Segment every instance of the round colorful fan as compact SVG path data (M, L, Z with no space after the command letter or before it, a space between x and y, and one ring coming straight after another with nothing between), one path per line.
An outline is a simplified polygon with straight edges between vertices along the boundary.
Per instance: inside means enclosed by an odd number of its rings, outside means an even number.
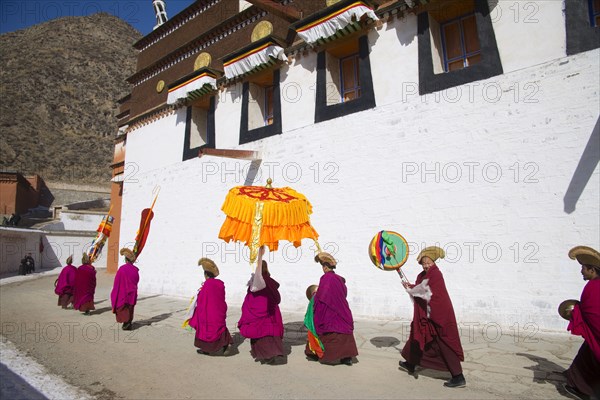
M409 253L408 243L403 236L396 232L383 230L379 232L374 236L369 245L369 256L374 265L378 268L382 270L392 271L397 270L404 265L407 260Z

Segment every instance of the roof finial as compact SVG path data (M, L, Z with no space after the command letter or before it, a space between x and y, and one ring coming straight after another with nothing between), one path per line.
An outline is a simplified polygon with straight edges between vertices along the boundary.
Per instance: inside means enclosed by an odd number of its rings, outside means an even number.
M153 29L157 28L163 24L168 20L166 10L166 6L165 1L161 0L153 0L153 5L156 17L157 23L154 27Z

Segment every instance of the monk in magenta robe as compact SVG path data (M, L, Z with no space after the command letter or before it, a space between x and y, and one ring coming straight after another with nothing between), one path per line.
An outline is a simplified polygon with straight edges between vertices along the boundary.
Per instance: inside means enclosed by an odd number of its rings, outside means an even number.
M588 281L583 289L579 303L572 310L570 321L567 329L574 335L579 335L583 337L584 341L570 367L565 372L567 383L564 388L570 393L580 398L600 398L600 252L585 246L577 246L569 252L570 259L576 259L581 265L581 272L583 279Z
M139 269L133 264L136 258L133 252L130 249L124 248L119 253L124 256L126 263L120 266L115 276L111 297L112 309L118 323L123 323L122 330L131 330L132 326L132 322L134 315L134 310L137 300L137 291L139 279Z
M334 272L337 262L329 253L321 252L315 257L315 261L321 264L324 273L321 278L316 292L313 298L313 317L315 330L323 346L323 354L321 358L317 358L307 345L305 352L308 359L318 361L325 364L335 364L339 363L352 366L354 357L358 356L358 351L353 333L354 327L352 314L347 299L347 289L345 283L345 279Z
M278 289L280 284L271 278L266 261L262 261L262 280L264 288L252 292L252 278L242 306L242 313L238 325L241 335L251 339L251 354L256 361L271 364L276 362L278 358L284 356L283 341L283 324L279 305L281 298Z
M55 292L58 296L58 305L65 309L73 302L73 295L75 279L75 275L78 268L72 265L72 256L69 256L66 261L67 265L62 269L57 280L55 288Z
M400 367L413 375L415 366L450 372L453 377L443 385L451 388L467 386L462 372L461 361L465 361L454 311L442 274L434 261L444 257L444 250L436 246L425 248L416 259L422 265L423 270L418 276L414 285L403 283L408 292L414 300L414 314L409 338L401 353L406 361L400 363Z
M194 344L198 349L198 354L226 355L229 347L233 342L231 335L227 328L226 323L227 306L225 296L225 287L223 282L216 278L219 274L218 268L214 262L207 258L201 258L198 263L203 267L204 271L205 281L197 294L195 303L191 306L195 308L189 321L189 325L196 330Z
M96 270L90 262L89 257L85 252L82 257L82 265L78 267L75 276L75 281L73 297L73 301L74 309L84 312L84 314L89 315L91 310L95 310L94 301L94 297L96 285Z

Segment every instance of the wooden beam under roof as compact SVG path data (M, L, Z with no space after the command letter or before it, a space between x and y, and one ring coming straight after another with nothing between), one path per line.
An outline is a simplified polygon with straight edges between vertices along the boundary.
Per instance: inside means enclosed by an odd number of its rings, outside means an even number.
M289 22L295 22L302 19L303 15L302 11L298 10L296 6L292 4L284 5L272 0L247 0L247 2L252 4L274 15L284 19Z
M220 149L206 148L202 148L199 152L198 157L202 157L204 155L208 155L212 156L239 159L244 159L253 160L258 159L259 155L257 151L248 150L228 149Z

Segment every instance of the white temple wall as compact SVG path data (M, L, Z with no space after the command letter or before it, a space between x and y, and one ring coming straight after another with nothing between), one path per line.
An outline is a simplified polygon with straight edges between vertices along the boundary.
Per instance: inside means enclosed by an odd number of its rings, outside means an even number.
M121 231L122 245L134 238L141 210L151 204L153 187L161 187L149 238L140 260L140 291L188 297L201 285L202 273L196 262L203 255L214 259L220 267L230 307L240 307L250 273L246 249L238 244L224 244L217 236L225 217L220 208L230 187L247 184L264 185L267 177L274 178L274 186L290 186L306 195L314 207L312 222L321 236L319 243L339 260L338 273L348 280L348 300L355 316L411 319L412 305L395 273L379 271L369 261L366 245L380 229L396 230L411 243L411 256L403 269L412 282L420 270L414 259L418 250L434 244L445 248L449 256L439 262L460 323L479 324L530 334L536 329L564 330L566 322L557 315L556 308L563 299L579 297L583 284L577 263L566 256L569 249L578 244L599 248L600 176L595 153L584 151L589 140L598 142L599 116L599 51L594 50L425 96L407 94L384 106L301 128L308 116L299 116L295 123L286 122L291 130L241 147L261 151L262 162L254 181L248 177L250 161L211 157L175 162L174 152L181 152L183 127L172 116L155 123L156 128L146 128L143 135L128 137L127 162L134 156L142 164L135 181L125 180ZM283 311L304 311L307 303L304 293L307 286L318 282L322 269L314 263L310 240L299 250L282 242L279 251L269 256L272 275L281 285ZM217 148L236 148L240 112L228 101L217 108ZM380 89L376 94L390 101L392 92ZM169 136L170 143L153 144ZM594 173L577 168L580 162ZM158 157L173 153L169 160ZM391 39L381 34L378 41Z
M217 97L215 113L215 139L217 148L228 148L239 145L239 137L241 114L242 90L242 83L237 83L227 88L223 91L220 91Z
M311 51L300 57L296 57L291 61L290 65L286 65L281 68L280 82L282 123L282 130L286 132L314 124L315 106L316 72L316 64L317 58L316 53Z
M186 122L186 108L179 108L176 112L135 129L128 133L127 138L127 150L124 174L124 180L129 181L136 180L138 175L168 165L181 162Z
M417 18L412 14L400 19L395 19L392 23L386 24L381 28L373 30L369 34L370 58L373 83L377 107L396 102L409 93L418 93L418 84L419 80L418 61Z
M503 68L505 73L552 60L566 55L566 32L564 18L564 1L543 1L533 2L525 0L501 0L491 9L491 18Z

